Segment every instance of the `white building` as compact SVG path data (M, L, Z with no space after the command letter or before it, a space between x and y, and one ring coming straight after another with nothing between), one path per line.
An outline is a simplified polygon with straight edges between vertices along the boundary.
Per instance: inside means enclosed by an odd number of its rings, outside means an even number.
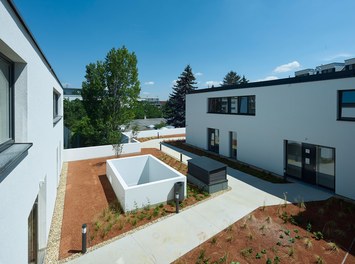
M62 163L62 154L63 122L62 117L62 87L49 63L26 25L11 0L0 0L0 202L0 263L41 263L46 245L51 222Z
M255 166L289 178L294 178L334 190L336 194L350 198L355 200L355 160L353 152L355 148L355 71L349 63L353 60L348 60L347 67L341 71L269 81L250 83L243 85L197 90L187 95L186 108L186 139L187 143Z

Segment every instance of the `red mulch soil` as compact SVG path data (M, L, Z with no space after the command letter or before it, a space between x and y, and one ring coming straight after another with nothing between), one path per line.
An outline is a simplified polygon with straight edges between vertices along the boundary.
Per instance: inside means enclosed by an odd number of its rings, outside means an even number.
M174 262L175 264L182 263L278 263L341 263L350 247L352 241L355 237L355 205L336 198L331 198L325 201L295 204L261 207L202 244ZM355 263L355 244L344 263Z
M163 204L153 207L148 204L144 209L135 211L129 214L123 214L121 210L114 192L106 176L106 160L114 157L101 158L70 162L68 168L67 182L62 227L59 259L63 259L73 254L81 251L81 227L84 222L88 225L88 240L89 246L95 245L152 221L167 214L175 212L174 204ZM187 166L154 148L149 149L144 147L138 155L151 154L155 156L182 173L186 175L187 171ZM207 195L199 192L197 189L188 186L188 197L181 203L181 207L185 207L195 203L207 197ZM134 156L136 155L123 155L120 157Z

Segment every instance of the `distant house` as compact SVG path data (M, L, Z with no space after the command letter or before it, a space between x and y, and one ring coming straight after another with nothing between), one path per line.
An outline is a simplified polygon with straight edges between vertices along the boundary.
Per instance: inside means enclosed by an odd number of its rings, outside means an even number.
M342 64L338 63L326 65L315 70L308 69L291 78L251 83L233 86L195 90L187 96L186 107L186 139L187 143L264 169L291 179L292 178L333 190L336 194L350 198L355 200L355 194L354 190L355 180L354 176L355 166L353 151L355 147L355 59L351 59Z
M41 263L47 243L62 164L63 134L62 104L63 94L62 86L48 61L11 0L0 0L0 7L0 202L0 263Z
M82 100L81 91L83 90L80 88L63 88L64 95L64 99L66 99L70 101L76 100L77 99Z

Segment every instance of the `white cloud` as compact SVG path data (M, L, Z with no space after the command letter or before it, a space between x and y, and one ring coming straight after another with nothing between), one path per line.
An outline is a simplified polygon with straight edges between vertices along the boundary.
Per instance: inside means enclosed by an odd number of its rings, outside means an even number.
M217 87L221 85L221 82L217 81L207 81L205 84L209 87L213 87L211 86Z
M327 61L333 61L337 59L345 59L353 57L353 55L349 53L339 53L337 54L323 58L325 59L322 60Z
M255 82L266 81L274 80L279 79L277 76L268 76L262 79L255 80Z
M154 81L147 81L149 82L144 82L144 85L154 85Z
M301 66L299 62L298 61L295 61L285 64L279 66L274 69L274 72L278 73L282 73L292 71L299 68Z
M204 74L200 72L198 72L193 74L196 76L202 76Z

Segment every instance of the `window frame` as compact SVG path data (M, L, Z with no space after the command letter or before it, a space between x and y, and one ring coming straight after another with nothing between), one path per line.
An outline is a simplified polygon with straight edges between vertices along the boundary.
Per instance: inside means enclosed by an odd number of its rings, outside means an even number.
M60 101L61 95L54 87L53 89L53 99L52 97L53 103L53 123L54 125L60 121L62 117L60 114L60 110L61 108Z
M355 93L355 89L349 89L345 90L338 90L338 115L337 120L342 121L355 121L355 117L344 117L342 116L342 112L343 108L354 108L355 110L355 101L350 103L343 103L342 101L343 93L346 92L351 92Z
M0 152L1 152L6 149L14 143L14 92L14 62L13 62L6 57L1 53L0 52L0 57L9 67L9 118L9 139L0 144Z
M207 98L208 100L207 104L208 108L207 109L207 113L216 114L238 115L240 115L255 116L256 114L256 96L254 95L244 95L242 96L231 96L217 97L213 97ZM241 112L241 105L242 107L241 101L246 98L246 112ZM227 99L227 111L222 111L222 101L224 100ZM236 109L233 109L236 112L232 112L232 108L232 104L231 103L232 99L236 101ZM220 102L220 107L218 107L218 102ZM253 105L254 107L251 106Z

